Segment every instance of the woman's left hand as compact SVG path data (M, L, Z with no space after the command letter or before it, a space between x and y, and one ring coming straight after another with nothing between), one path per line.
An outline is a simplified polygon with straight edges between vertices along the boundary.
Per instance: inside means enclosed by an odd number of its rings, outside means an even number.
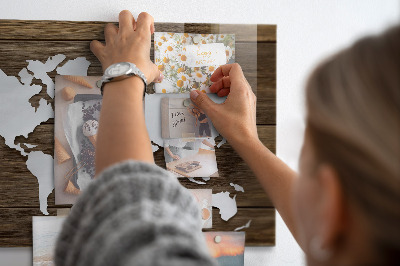
M154 32L154 20L152 16L145 12L139 14L137 21L136 22L130 11L125 10L120 12L119 17L119 28L111 23L107 24L104 30L105 40L105 45L100 42L95 40L90 43L90 49L100 61L102 65L103 71L109 66L115 63L126 62L134 63L144 74L148 82L160 82L163 78L162 74L154 63L150 59L151 36Z

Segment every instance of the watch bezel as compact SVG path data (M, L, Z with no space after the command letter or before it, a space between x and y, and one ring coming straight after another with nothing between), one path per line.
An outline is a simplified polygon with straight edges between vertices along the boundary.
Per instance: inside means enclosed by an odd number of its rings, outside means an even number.
M118 76L128 75L132 73L133 69L131 63L127 62L121 62L110 65L107 69L106 68L105 74L107 77L111 78L120 77ZM122 73L115 74L111 74L110 71L115 67L122 64L127 65L129 67L127 71Z

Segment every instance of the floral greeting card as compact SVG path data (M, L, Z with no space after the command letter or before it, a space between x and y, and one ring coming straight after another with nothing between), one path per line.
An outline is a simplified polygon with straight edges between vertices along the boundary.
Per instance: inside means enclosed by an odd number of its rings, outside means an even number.
M191 90L196 89L205 92L209 92L209 88L211 84L210 78L215 69L221 65L235 62L235 34L202 34L176 33L156 32L154 35L154 44L155 62L159 69L164 74L165 78L162 83L155 84L155 93L189 93Z

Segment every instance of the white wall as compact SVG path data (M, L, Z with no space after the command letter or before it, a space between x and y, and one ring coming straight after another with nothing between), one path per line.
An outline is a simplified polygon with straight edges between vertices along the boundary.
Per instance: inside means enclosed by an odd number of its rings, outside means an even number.
M400 20L400 2L396 0L348 0L324 1L299 0L295 1L281 0L233 1L211 0L195 1L183 0L175 1L91 0L83 1L75 0L61 1L39 0L1 1L0 19L69 20L86 20L117 21L119 10L130 9L136 17L142 10L151 13L157 22L240 23L278 24L277 53L277 155L296 170L303 135L304 123L303 84L312 67L323 57L347 45L364 34L376 32ZM303 255L279 216L277 214L276 247L268 248L246 248L245 265L304 265ZM31 265L31 250L26 248L17 248L11 249L1 248L0 253L0 265Z

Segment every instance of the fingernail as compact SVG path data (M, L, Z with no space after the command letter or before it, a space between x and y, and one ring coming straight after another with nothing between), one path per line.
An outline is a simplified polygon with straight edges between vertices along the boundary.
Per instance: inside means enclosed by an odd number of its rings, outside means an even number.
M160 71L159 77L157 78L156 83L161 83L163 81L164 77L163 73Z
M195 100L197 98L199 94L197 90L192 90L190 93L190 97Z

